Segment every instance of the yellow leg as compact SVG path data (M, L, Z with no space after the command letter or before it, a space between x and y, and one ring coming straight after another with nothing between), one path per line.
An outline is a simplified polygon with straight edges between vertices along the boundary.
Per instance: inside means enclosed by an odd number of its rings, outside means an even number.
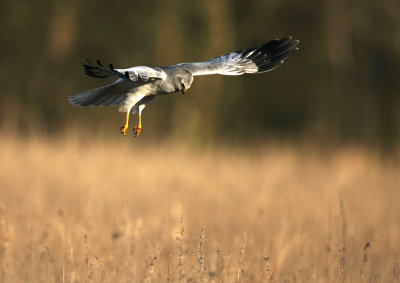
M120 131L123 136L125 136L127 128L128 128L129 118L129 110L126 114L126 121L125 125L121 127Z
M134 134L135 138L136 137L140 134L141 128L141 114L139 114L138 117L138 126L136 126L133 128Z

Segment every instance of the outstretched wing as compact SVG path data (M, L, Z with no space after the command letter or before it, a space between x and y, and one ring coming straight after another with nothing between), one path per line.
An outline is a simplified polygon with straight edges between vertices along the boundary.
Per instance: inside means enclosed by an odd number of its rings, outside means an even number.
M204 62L190 63L184 63L177 65L191 72L193 76L216 74L227 75L241 75L245 73L260 73L270 71L281 65L285 59L289 57L298 50L297 46L299 42L298 40L292 40L292 37L287 37L270 41L260 46L244 50L234 52L224 55L216 57Z
M162 69L158 68L153 68L145 66L138 66L125 69L115 69L111 63L108 68L104 67L99 60L96 61L97 65L92 63L91 61L87 60L87 63L82 63L83 68L85 74L91 77L100 78L106 78L116 76L120 77L122 79L127 79L132 81L136 81L140 80L145 81L160 79L165 80L166 78L166 73Z
M125 80L119 79L117 81L111 84L107 85L80 93L73 95L69 96L68 99L70 103L76 106L82 107L91 106L113 106L118 105L124 102L126 98L128 93L134 88L137 83L132 82L126 79ZM141 97L137 99L141 99Z

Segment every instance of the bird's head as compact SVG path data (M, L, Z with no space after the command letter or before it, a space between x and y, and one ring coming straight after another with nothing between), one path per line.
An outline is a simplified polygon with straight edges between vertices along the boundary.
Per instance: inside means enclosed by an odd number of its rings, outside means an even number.
M188 70L184 69L175 77L175 87L176 91L181 91L183 95L189 88L190 88L193 81L193 77L191 73Z

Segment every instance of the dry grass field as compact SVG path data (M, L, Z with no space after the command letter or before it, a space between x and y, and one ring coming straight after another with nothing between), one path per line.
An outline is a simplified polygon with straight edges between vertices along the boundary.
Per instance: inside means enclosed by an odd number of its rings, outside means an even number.
M100 137L82 138L72 135L54 138L36 136L24 137L2 132L0 137L0 277L2 282L287 282L400 282L400 164L396 158L387 160L373 152L358 148L339 149L330 152L318 151L306 146L298 147L270 144L249 147L219 146L203 148L178 145L173 142L147 142L144 135L137 139L129 137L104 140Z

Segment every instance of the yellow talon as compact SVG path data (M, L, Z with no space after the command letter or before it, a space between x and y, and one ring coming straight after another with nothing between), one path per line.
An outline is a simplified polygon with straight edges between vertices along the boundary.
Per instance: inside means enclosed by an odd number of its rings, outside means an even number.
M139 113L138 117L139 121L138 122L138 126L136 126L133 128L134 136L136 137L140 134L141 130L141 116Z
M122 126L120 129L120 133L124 136L126 135L126 131L127 127L126 126Z
M127 128L128 128L129 118L129 110L126 115L126 121L125 125L120 128L120 131L123 136L125 136Z
M140 133L141 132L141 128L137 126L133 128L134 133L134 137L138 137L138 136Z

